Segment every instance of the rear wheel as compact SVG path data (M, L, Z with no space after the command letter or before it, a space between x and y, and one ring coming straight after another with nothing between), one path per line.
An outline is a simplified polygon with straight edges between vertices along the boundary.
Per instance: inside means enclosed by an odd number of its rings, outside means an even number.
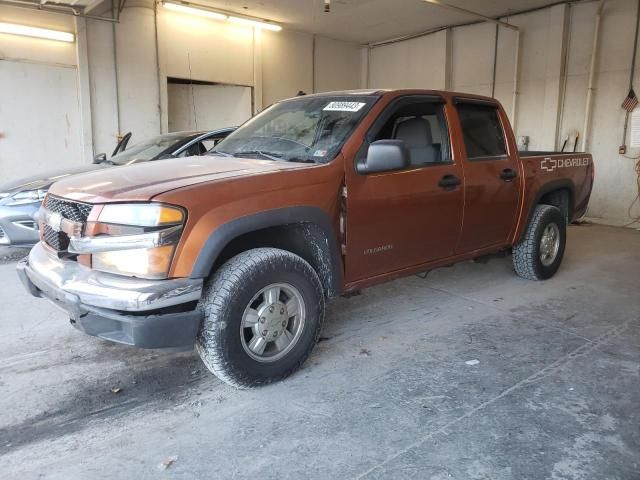
M521 277L532 280L543 280L552 277L560 267L564 253L566 241L566 223L565 218L561 211L556 207L548 205L537 205L526 231L521 240L513 249L513 262L516 273Z
M268 383L282 379L294 372L307 358L318 338L324 315L324 296L320 281L315 271L304 259L287 251L269 248L261 248L247 251L232 258L215 273L198 306L203 313L203 323L196 342L196 348L206 366L219 378L235 387L250 387Z

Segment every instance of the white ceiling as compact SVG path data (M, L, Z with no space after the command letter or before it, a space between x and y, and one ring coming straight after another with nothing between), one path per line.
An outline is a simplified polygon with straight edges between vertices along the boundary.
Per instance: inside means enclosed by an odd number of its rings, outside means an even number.
M280 22L286 27L302 31L319 34L333 38L363 43L370 43L422 32L439 27L476 20L477 18L455 12L427 3L422 0L331 0L331 13L323 13L324 0L192 0L192 3L198 3L229 11ZM491 17L551 4L555 0L445 0L447 3Z

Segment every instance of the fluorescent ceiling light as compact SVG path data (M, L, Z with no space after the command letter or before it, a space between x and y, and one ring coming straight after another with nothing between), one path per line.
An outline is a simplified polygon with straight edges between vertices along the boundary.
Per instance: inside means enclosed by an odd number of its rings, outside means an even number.
M191 14L209 18L219 20L227 20L228 16L220 13L208 10L197 8L192 7L185 5L174 3L168 2L164 2L163 5L167 9L183 13Z
M32 37L67 42L74 42L75 36L73 33L34 27L24 25L7 23L0 22L0 33L2 33Z
M282 30L281 26L276 24L264 21L256 20L244 17L238 17L232 16L204 8L199 8L180 3L176 3L169 1L165 1L161 4L167 9L183 13L191 14L218 20L226 20L230 22L251 27L276 31Z
M229 16L228 20L233 23L250 26L257 28L265 29L275 31L279 31L283 28L279 25L267 22L238 17Z

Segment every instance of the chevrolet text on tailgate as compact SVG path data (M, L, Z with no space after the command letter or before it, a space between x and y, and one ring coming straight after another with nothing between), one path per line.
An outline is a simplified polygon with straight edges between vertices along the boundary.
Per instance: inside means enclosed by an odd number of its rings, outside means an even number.
M195 347L207 367L222 380L241 388L280 380L296 370L309 355L320 334L326 299L395 278L511 248L516 274L531 280L549 279L559 268L565 248L567 224L585 213L595 174L591 155L585 153L517 152L514 136L502 106L491 98L437 91L406 90L337 92L299 97L277 103L252 119L217 146L210 156L186 158L86 173L53 184L39 214L41 240L18 266L21 279L32 295L49 299L68 312L73 326L93 336L146 348Z

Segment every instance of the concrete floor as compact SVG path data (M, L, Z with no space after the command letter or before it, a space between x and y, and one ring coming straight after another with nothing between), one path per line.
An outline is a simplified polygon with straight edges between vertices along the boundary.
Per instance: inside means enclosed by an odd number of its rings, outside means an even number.
M4 479L171 478L378 479L640 479L640 232L589 225L570 228L567 255L558 276L542 284L521 280L511 272L511 258L493 259L485 264L471 262L432 272L426 280L412 277L386 284L331 304L321 342L302 371L282 383L251 391L235 391L207 373L195 355L144 351L107 343L81 334L69 326L63 314L44 301L28 298L19 287L12 262L0 267L0 477ZM158 465L172 457L175 461L163 472Z

